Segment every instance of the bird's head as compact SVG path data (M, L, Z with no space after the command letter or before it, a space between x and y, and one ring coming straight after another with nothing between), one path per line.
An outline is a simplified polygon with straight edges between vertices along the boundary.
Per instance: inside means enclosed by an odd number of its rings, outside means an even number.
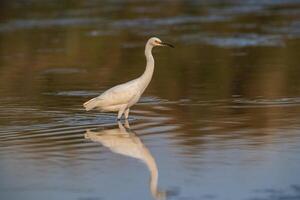
M173 48L174 48L174 46L168 43L162 42L159 38L155 37L153 37L149 39L147 43L153 47L158 46L167 46Z

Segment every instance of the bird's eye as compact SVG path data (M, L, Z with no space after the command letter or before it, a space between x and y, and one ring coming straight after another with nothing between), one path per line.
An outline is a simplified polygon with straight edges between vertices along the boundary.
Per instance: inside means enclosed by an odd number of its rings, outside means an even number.
M155 43L159 44L160 42L157 40L155 40Z

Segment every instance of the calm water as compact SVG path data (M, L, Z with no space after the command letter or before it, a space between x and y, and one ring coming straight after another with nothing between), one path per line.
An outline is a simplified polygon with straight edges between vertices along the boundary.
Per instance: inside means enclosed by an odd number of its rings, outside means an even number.
M89 200L149 199L202 200L300 200L300 68L299 63L300 41L300 1L295 0L277 1L252 0L230 1L150 1L128 0L96 1L92 0L72 1L34 1L11 1L5 0L0 3L0 186L0 200L36 200L40 199ZM146 40L154 35L175 45L175 49L162 48L154 49L156 64L154 77L139 104L133 107L129 124L118 124L115 120L115 114L104 114L96 112L85 112L81 106L83 102L112 86L137 77L143 72L145 64L143 50Z

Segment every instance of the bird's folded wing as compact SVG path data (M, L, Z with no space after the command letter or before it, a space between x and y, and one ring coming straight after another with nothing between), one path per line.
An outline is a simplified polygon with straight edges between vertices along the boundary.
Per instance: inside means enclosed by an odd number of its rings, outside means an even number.
M137 95L139 94L138 86L135 84L121 84L123 85L118 85L108 90L98 97L101 101L102 106L111 106L115 105L126 104Z

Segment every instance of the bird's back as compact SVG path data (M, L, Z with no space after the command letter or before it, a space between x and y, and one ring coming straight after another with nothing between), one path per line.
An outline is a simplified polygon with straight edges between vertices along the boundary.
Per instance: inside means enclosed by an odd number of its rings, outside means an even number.
M88 110L90 110L94 108L98 108L104 110L108 107L112 107L120 105L125 105L130 103L132 99L133 99L140 96L140 88L138 83L138 79L134 79L134 80L115 86L107 90L97 97L92 99L85 103L84 102L84 107Z

